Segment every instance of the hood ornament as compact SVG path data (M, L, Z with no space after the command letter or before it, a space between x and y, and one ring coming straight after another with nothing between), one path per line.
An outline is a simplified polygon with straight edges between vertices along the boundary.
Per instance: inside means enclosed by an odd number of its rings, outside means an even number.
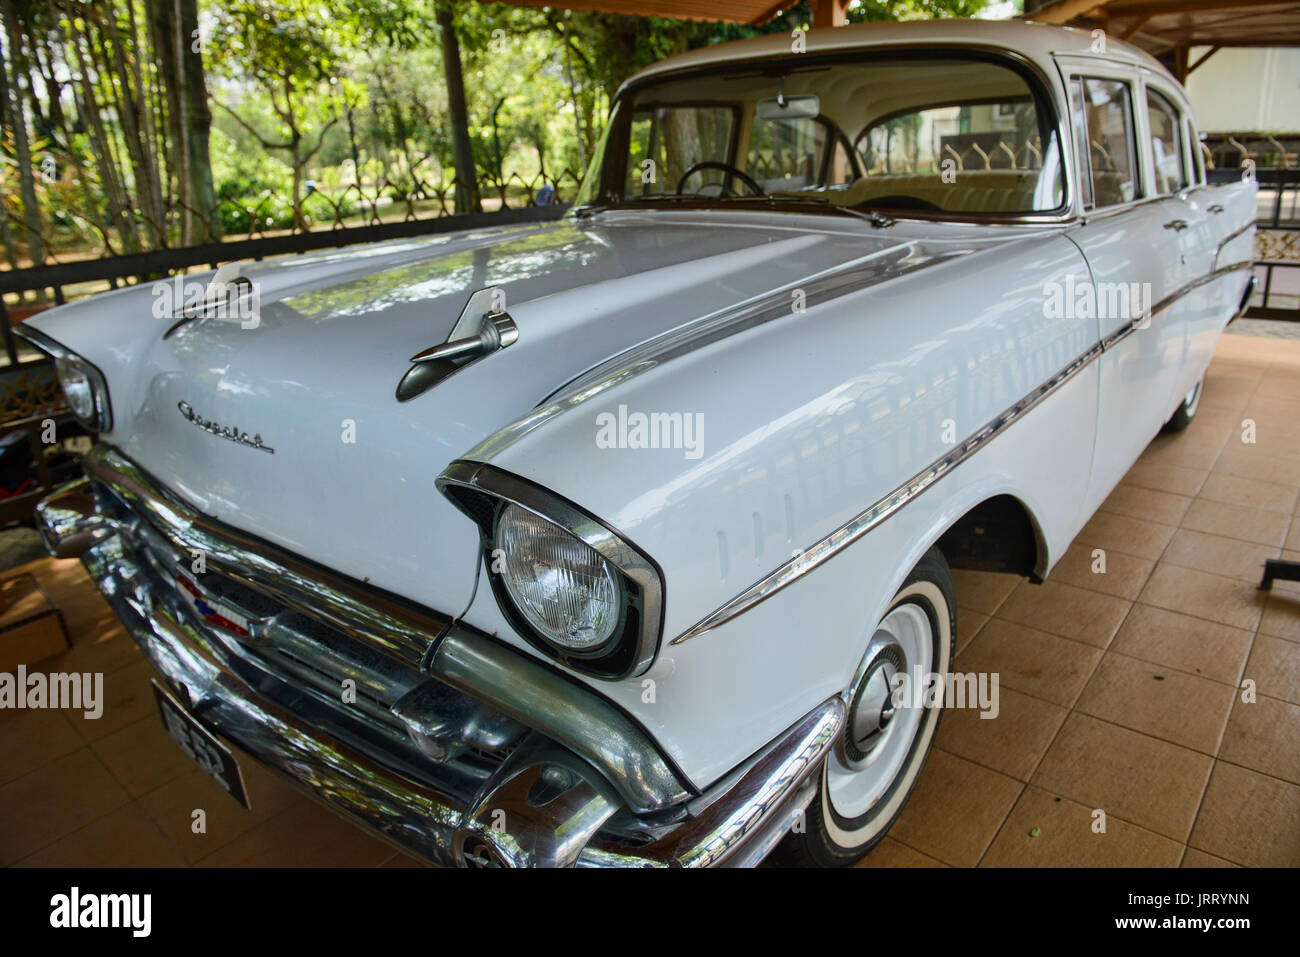
M451 374L459 367L480 357L504 349L517 341L519 334L517 324L504 309L505 294L500 286L482 288L471 294L447 341L421 351L410 358L412 365L397 385L396 396L399 401L406 401L419 395Z

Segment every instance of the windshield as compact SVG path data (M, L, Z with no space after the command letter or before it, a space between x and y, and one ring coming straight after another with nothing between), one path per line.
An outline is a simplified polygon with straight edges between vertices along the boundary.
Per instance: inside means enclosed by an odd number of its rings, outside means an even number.
M960 217L1053 212L1063 206L1064 187L1053 115L1019 69L972 54L858 55L851 58L788 57L768 62L742 62L638 84L619 99L577 205L648 205L667 202L714 206L788 200L792 208L812 203L862 210Z

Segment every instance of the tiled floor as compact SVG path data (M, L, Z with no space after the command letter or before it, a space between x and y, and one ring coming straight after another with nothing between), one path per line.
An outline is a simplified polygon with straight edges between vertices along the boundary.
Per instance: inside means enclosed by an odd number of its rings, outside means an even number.
M1196 421L1184 435L1156 439L1042 586L1008 576L958 572L958 670L1000 674L1000 717L982 721L974 709L949 712L911 802L865 866L1146 865L1300 865L1300 584L1278 583L1271 595L1255 589L1265 557L1300 558L1300 342L1230 334L1219 346ZM246 813L189 763L160 727L149 687L149 668L73 561L45 560L30 565L65 612L74 640L73 650L45 664L47 671L105 671L106 713L97 722L59 711L0 712L0 865L408 865L414 862L311 802L247 761L243 767L255 811ZM1242 442L1243 419L1253 421L1255 443ZM1097 548L1105 554L1105 573L1093 573ZM195 811L204 811L205 831L196 834ZM1242 700L1246 680L1253 682L1254 700Z

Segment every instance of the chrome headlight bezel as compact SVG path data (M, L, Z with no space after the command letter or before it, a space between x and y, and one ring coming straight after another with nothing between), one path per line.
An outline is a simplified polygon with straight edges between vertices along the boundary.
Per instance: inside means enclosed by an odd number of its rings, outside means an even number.
M513 474L478 463L459 461L452 463L437 480L436 485L456 507L472 519L481 531L481 560L500 610L515 630L536 650L576 671L605 680L619 680L641 674L653 663L662 635L663 609L663 576L657 565L622 535L572 503ZM567 532L594 550L619 575L622 599L620 616L611 637L594 649L579 651L561 646L537 630L516 606L492 561L500 515L512 503Z
M93 410L88 417L69 403L69 407L78 421L89 431L103 433L112 429L112 408L106 380L102 373L93 363L45 335L23 324L15 329L15 333L49 356L53 358L61 389L64 384L65 369L72 369L84 376L90 388Z

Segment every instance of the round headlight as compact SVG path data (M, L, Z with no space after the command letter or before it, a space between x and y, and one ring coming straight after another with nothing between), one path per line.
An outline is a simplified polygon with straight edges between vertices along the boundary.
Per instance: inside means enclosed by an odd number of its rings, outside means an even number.
M94 385L88 372L83 365L73 360L61 357L55 360L56 373L69 406L78 419L92 428L96 427L97 413Z
M623 597L618 572L598 552L564 529L512 503L502 510L497 524L495 545L505 553L501 580L516 609L542 637L562 649L581 653L595 650L611 637L619 622Z

